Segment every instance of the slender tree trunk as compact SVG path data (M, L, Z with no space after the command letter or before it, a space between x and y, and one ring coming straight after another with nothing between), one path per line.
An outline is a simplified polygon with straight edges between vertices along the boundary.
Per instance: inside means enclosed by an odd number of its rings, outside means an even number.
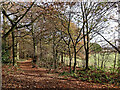
M39 63L41 66L42 56L42 39L40 37L40 54L39 59Z
M35 57L36 52L35 49L36 51L35 45L36 47L34 35L33 37L33 48L34 52L33 55L34 53L33 57Z
M114 70L116 66L116 60L117 52L115 50L114 54L115 52L114 64L114 68L113 66ZM115 45L116 47L116 42L115 33L114 31L114 37Z
M64 51L64 66L66 63L66 53Z
M15 63L15 54L14 49L15 51L14 47L15 45L14 41L15 43L14 38L14 30L12 33L12 45L13 43L12 47L13 59L13 67Z
M61 52L61 63L63 64L64 63L63 58L63 52Z
M53 48L53 55L54 65L54 69L56 69L56 55L54 45Z
M95 60L94 64L95 70L97 65L96 57L96 53L95 51L94 62Z
M73 72L77 71L76 70L76 53L77 55L76 51L76 47L74 45L74 63Z
M87 43L86 47L87 45L86 52L86 70L90 69L89 68L88 63L89 65L89 41L90 43L89 35L89 31L88 22L87 15L85 15L86 20L86 24L87 36L87 41L86 45Z
M33 42L33 68L34 68L37 61L37 51L36 40L34 27L34 24L32 24L32 28L31 32L32 30Z
M104 61L102 59L101 66L101 70L103 67L103 63Z
M104 59L104 55L103 53L101 65L101 70L103 67Z
M35 59L37 59L36 54L36 48L35 37L33 35L33 51L34 49L33 57L33 61L35 64L37 60Z
M70 63L69 61L70 72L71 74L71 63L72 59L70 49L69 47L69 57Z
M116 62L117 52L115 52L115 56L114 63L114 70L116 66Z
M108 61L105 61L104 64L104 68L106 68L106 62Z
M86 66L85 70L88 70L89 68L88 63L89 65L89 35L87 30L87 42L86 55Z
M58 61L58 50L56 48L56 55L55 53L56 63L56 67L57 69Z
M88 70L88 65L89 57L88 50L86 50L86 68L84 69Z
M17 60L19 60L19 41L17 44Z
M53 33L53 57L54 65L54 69L56 69L56 56L55 43L55 30Z
M98 54L98 69L99 67L99 52Z

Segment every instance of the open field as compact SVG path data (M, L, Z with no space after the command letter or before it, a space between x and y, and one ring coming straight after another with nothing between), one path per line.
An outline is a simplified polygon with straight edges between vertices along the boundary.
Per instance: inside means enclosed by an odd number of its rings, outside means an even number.
M96 58L95 58L95 54L90 55L89 60L89 66L94 66L95 61L96 59L97 66L98 64L98 57L99 59L99 67L101 67L101 64L103 60L103 68L104 66L104 61L105 63L106 68L113 67L115 58L115 53L109 53L111 54L104 53L104 56L102 52L102 54L96 54ZM77 66L79 67L83 67L81 66L85 65L85 60L83 60L77 59ZM69 57L64 57L64 61L66 65L69 65ZM118 58L118 53L116 56L116 66L117 68ZM74 57L72 60L72 67L74 64Z
M99 67L100 66L102 61L104 61L107 68L108 67L113 67L115 58L115 53L111 53L109 54L105 54L104 56L100 54L99 55L99 56L97 55L99 54L96 54L96 58L97 64L98 62L98 56L99 58L100 63ZM91 55L93 56L90 56L90 59L89 64L92 65L93 65L95 61L95 56L94 58L95 55ZM116 66L117 68L118 60L118 54L116 54Z

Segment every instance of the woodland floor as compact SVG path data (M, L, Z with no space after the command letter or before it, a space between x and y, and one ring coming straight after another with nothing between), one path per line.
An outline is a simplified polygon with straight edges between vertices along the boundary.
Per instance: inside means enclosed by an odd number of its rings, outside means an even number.
M96 88L94 89L101 88L107 88L108 90L108 86L110 88L119 88L112 85L104 85L97 83L92 83L84 81L81 81L71 77L72 78L69 78L65 79L64 76L59 76L58 73L48 73L48 70L44 68L32 68L31 61L32 60L25 60L27 61L19 62L19 67L11 66L7 65L3 65L2 70L2 89L9 88L28 88L32 90L36 89L37 88L45 88L49 89L53 88L60 89L68 89L72 88L70 89L84 88L89 89L87 88L91 89Z

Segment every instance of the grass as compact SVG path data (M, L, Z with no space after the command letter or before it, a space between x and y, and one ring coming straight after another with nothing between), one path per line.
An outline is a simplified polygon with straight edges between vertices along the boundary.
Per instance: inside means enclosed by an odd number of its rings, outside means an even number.
M103 64L103 68L104 66L105 63L105 67L106 68L110 69L112 67L113 68L115 57L115 53L109 53L111 54L103 53L105 54L103 59L103 55L101 54L96 54L96 62L98 67L98 55L99 57L99 67L101 67L101 66L102 61L106 62L104 63ZM95 60L95 56L94 58L95 54L91 54L89 58L89 66L94 66ZM85 60L81 60L77 58L77 67L84 67L85 65ZM64 61L66 65L69 65L69 57L64 57ZM117 59L116 63L116 67L117 67L118 61L118 53L117 56L116 61ZM72 60L72 67L74 64L74 57Z
M105 62L105 66L106 66L106 68L110 68L110 67L113 67L114 64L114 60L115 60L115 53L111 53L107 55L107 53L104 53L105 54L105 56L102 55L102 54L96 54L96 57L97 57L96 59L96 61L98 65L98 55L99 55L99 60L100 62L99 62L101 66L101 63L103 61ZM89 64L90 66L94 65L95 62L95 57L94 56L95 56L95 54L94 54L90 56ZM118 54L117 54L117 58L116 59L117 61L116 61L116 67L118 63ZM104 57L104 58L103 57ZM106 62L105 61L106 61Z

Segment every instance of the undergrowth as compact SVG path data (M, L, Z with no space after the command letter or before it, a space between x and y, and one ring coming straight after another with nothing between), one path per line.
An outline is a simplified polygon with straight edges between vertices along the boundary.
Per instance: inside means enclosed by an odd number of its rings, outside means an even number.
M108 72L102 69L96 69L90 68L92 69L84 71L80 70L77 70L76 73L71 72L73 73L66 72L68 71L60 73L59 75L61 76L61 75L66 77L64 78L71 77L72 77L82 81L86 81L95 83L106 84L111 84L115 85L120 86L120 75L118 73L112 72Z

